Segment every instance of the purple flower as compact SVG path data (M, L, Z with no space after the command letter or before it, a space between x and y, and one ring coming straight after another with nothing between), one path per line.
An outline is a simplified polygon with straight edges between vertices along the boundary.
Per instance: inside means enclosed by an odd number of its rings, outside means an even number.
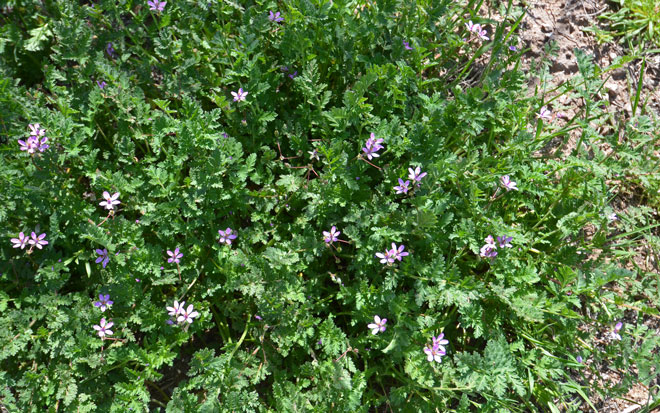
M406 180L405 182L400 178L398 178L398 183L400 184L392 189L396 190L396 194L406 193L407 194L409 190L410 181Z
M403 43L405 49L408 50L413 50L413 47L410 46L408 42L404 40Z
M155 11L162 12L164 8L167 3L166 1L160 2L158 1L160 0L152 0L147 2L150 8L150 11Z
M509 175L505 175L501 177L501 183L504 188L508 191L513 190L518 190L516 182L510 180L510 179Z
M420 167L417 167L413 170L412 168L408 168L409 174L409 179L413 181L421 182L421 179L427 175L426 171L422 173Z
M262 317L258 315L253 316L259 321L262 321Z
M48 139L47 137L43 137L40 142L37 137L36 139L38 143L38 150L43 153L45 150L49 148L49 145L45 143L49 140Z
M182 253L179 253L179 247L175 248L174 252L173 252L169 250L168 249L167 254L171 257L167 260L169 264L173 262L178 264L180 262L179 259L184 256L183 255Z
M10 241L14 244L12 248L19 248L24 249L27 243L28 243L29 237L25 236L24 232L20 232L18 236L18 238L12 238Z
M372 334L375 335L386 330L385 324L387 323L387 319L385 318L381 320L381 319L378 315L374 315L374 323L370 323L367 327L372 330Z
M432 345L433 347L437 347L439 349L444 353L446 353L446 349L444 346L449 344L448 340L444 339L444 333L440 333L437 337L432 337Z
M576 357L576 361L579 363L582 363L583 362L583 358L579 355Z
M99 249L96 249L95 252L100 255L99 256L95 261L95 263L101 263L102 261L102 267L105 269L109 261L109 257L107 249L104 248L103 250Z
M294 73L288 75L289 78L294 79L297 75L297 71L294 71Z
M614 327L613 331L607 333L605 336L611 340L616 340L620 341L621 337L619 333L619 332L624 324L621 322L617 322Z
M38 237L35 232L31 232L31 239L27 242L31 245L35 246L39 249L43 249L43 245L47 245L49 241L45 241L44 238L46 237L46 233L42 233Z
M108 191L104 191L103 194L103 198L106 200L99 203L100 206L105 206L105 208L109 210L113 210L114 209L114 205L117 205L121 203L118 199L120 195L120 193L118 192L114 193L111 197Z
M29 124L28 127L30 130L30 134L33 136L38 136L36 137L43 136L45 133L45 129L41 128L39 123L35 123L37 124Z
M369 160L376 157L380 157L376 152L384 147L380 144L385 140L381 138L376 139L374 133L370 133L370 138L366 141L365 146L361 149L366 155Z
M540 119L544 120L548 120L548 121L552 119L552 115L550 110L548 110L546 106L543 106L537 114L537 118Z
M106 50L107 54L112 58L116 57L116 53L111 42L109 42L108 44L107 42Z
M465 25L468 31L475 34L482 40L489 40L489 37L486 35L487 33L485 29L482 29L482 26L479 24L475 24L474 25L472 21L467 22Z
M508 47L510 51L516 52L517 51L517 47L514 45L512 45Z
M24 140L19 140L17 141L20 146L20 151L26 151L30 154L34 154L38 149L41 153L50 146L46 144L48 138L44 136L40 142L39 136L31 136Z
M183 310L183 306L181 306L182 308L177 318L177 322L182 323L182 322L186 322L190 324L192 323L194 318L199 316L199 313L197 311L193 311L193 306L192 304L187 307L187 309Z
M500 248L506 248L504 247L511 248L512 248L512 244L510 242L512 241L512 237L502 236L498 236L497 239Z
M219 236L220 234L219 242L231 246L233 240L237 238L237 235L233 234L233 230L231 228L227 228L225 231L221 230L218 230Z
M96 82L98 87L101 89L105 89L103 88L107 85L105 81L103 81L99 82L98 79Z
M619 332L621 329L623 325L623 323L621 322L617 322L614 328L615 333L616 332Z
M312 150L314 151L308 151L308 152L310 155L310 159L312 160L316 159L317 161L320 160L319 157L317 149Z
M238 88L240 89L236 92L231 92L231 94L234 98L233 100L236 102L244 101L245 100L247 95L248 95L248 92L243 90L242 88Z
M392 250L389 251L391 255L393 258L399 260L397 261L402 261L402 257L407 256L410 254L408 252L404 252L405 247L402 243L398 248L394 242L390 245L392 246Z
M184 301L180 303L176 300L174 300L173 307L165 307L168 311L168 315L173 316L177 316L182 313L184 309L185 301Z
M269 17L268 17L270 21L278 23L283 21L284 20L279 11L275 13L274 13L271 11L269 11Z
M376 253L375 256L380 259L380 263L389 265L395 262L395 258L393 255L393 251L389 250L383 253Z
M436 361L434 362L440 363L442 359L441 359L446 353L446 351L438 345L433 345L432 347L426 346L424 349L424 353L426 353L428 362L431 362Z
M486 244L480 249L480 256L486 258L493 258L497 256L496 245L492 235L489 235L485 240Z
M94 325L93 327L98 333L99 337L104 338L105 336L109 336L113 334L113 332L109 329L115 324L112 322L106 322L106 318L102 318L100 321L99 325Z
M617 220L618 218L618 216L614 212L610 214L607 217L610 222L613 222Z
M111 305L114 303L110 299L110 298L109 294L103 295L104 294L99 294L99 301L94 302L93 305L96 307L100 307L100 310L103 312Z
M330 232L324 231L323 230L324 241L328 244L338 241L338 236L342 233L336 230L336 226L332 226L330 230Z

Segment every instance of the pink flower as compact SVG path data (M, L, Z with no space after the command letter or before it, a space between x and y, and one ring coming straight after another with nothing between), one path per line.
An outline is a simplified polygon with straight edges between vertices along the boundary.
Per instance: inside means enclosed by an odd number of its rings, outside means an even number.
M237 238L237 235L233 234L233 230L231 228L227 228L225 231L221 230L218 230L219 236L220 234L219 242L231 246L233 240Z
M501 177L501 183L504 188L508 191L513 190L518 190L516 182L510 180L510 179L509 175L505 175Z
M375 335L386 330L385 324L387 323L387 319L381 319L378 315L374 315L374 323L370 323L367 327L372 330L372 334Z
M336 226L332 226L330 230L330 232L324 231L323 230L324 241L328 244L338 241L338 236L342 233L336 230Z
M395 243L391 243L392 248L389 252L393 258L399 260L397 261L402 261L402 257L407 256L410 254L408 252L404 252L405 247L402 243L398 248Z
M109 329L115 324L112 322L106 322L106 318L102 318L100 321L99 325L94 325L93 327L98 333L99 337L104 338L105 336L109 336L113 334L113 332Z
M446 351L438 345L434 345L431 347L427 346L424 348L424 352L425 352L427 356L427 360L430 362L434 362L440 363L442 359L442 356L446 355Z
M243 91L243 89L242 88L238 88L240 89L236 92L231 92L231 93L234 98L233 100L236 102L244 101L245 100L248 93L247 91Z
M14 244L12 248L19 248L24 249L29 239L23 232L19 232L18 238L12 238L10 241Z
M174 300L173 307L166 307L170 316L178 316L183 310L184 304L185 306L185 301L184 301L180 303L176 300Z
M181 310L178 317L177 318L177 322L182 323L182 322L186 322L190 324L192 323L194 318L199 316L199 313L197 311L193 311L193 306L191 303L186 310Z
M412 168L408 168L409 174L409 178L411 181L415 181L420 182L422 178L426 176L428 174L425 172L422 173L420 167L418 166L413 170Z
M178 264L180 262L179 259L184 256L183 255L182 253L179 253L179 247L175 248L174 252L173 252L169 250L168 249L167 254L171 257L168 259L168 263L172 263L173 262Z
M121 203L118 199L120 195L119 191L115 193L111 196L110 196L109 192L105 191L103 193L103 198L106 200L99 203L100 206L105 206L105 208L109 210L113 210L114 209L114 205L117 205Z
M550 110L548 110L546 106L543 106L537 114L537 118L544 120L550 121L552 118L552 114Z
M376 253L375 256L380 259L380 263L389 265L395 262L395 258L392 254L392 251L389 250L383 253Z
M27 242L31 245L35 246L39 249L40 249L44 248L41 246L49 244L47 243L49 242L44 240L45 236L46 238L46 233L42 233L41 235L37 236L35 232L31 232L31 239Z

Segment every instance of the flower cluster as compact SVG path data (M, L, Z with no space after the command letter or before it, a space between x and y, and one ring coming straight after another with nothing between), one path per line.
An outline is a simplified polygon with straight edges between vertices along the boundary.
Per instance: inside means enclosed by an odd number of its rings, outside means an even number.
M510 242L512 241L512 237L502 236L497 236L497 244L496 244L491 234L485 238L486 244L483 245L480 250L480 256L486 258L493 258L497 256L497 245L498 243L500 248L512 248L512 244Z
M31 245L28 251L28 254L32 252L35 247L39 249L43 249L43 246L49 244L44 238L46 237L46 233L43 233L37 236L36 232L32 232L30 237L27 237L23 232L19 232L18 238L13 238L9 240L13 243L13 248L17 248L24 249L27 244Z
M168 314L173 317L175 317L178 323L185 323L192 324L194 318L200 315L196 310L195 312L192 303L185 309L185 301L180 303L175 299L172 307L167 306Z
M477 38L483 41L488 41L489 37L485 34L487 34L486 30L482 28L483 27L479 24L475 24L474 25L472 21L467 22L469 23L465 23L465 25L468 31L472 34L476 35Z
M45 129L41 128L39 123L34 124L29 124L28 126L30 130L30 136L25 140L18 140L18 144L20 145L20 150L28 153L32 155L37 151L43 152L50 147L47 143L48 139L45 135Z
M394 264L395 260L402 261L402 257L409 255L409 253L404 251L405 247L402 243L398 248L395 243L391 243L392 249L388 250L383 253L376 253L375 256L380 259L380 263L389 265Z
M446 355L446 350L445 345L448 345L448 340L444 339L444 334L440 333L437 337L432 337L432 342L431 347L427 345L424 349L424 353L426 353L428 361L440 363L442 356Z
M412 168L408 168L409 173L408 180L404 181L400 177L398 180L399 185L393 188L396 192L396 194L406 193L407 194L410 189L411 180L414 184L416 181L418 189L420 187L420 183L422 178L428 174L425 172L421 172L421 168L419 166L414 169Z
M380 138L375 138L375 134L371 133L365 144L365 147L362 148L362 150L366 155L369 160L381 156L376 152L385 147L380 144L384 142L384 139Z

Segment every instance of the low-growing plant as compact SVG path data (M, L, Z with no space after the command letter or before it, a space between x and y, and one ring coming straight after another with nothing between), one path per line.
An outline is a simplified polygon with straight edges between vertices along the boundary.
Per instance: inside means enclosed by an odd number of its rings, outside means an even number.
M0 111L3 161L0 165L0 364L0 405L10 411L249 411L570 411L595 410L596 397L617 397L638 382L652 389L657 376L657 335L645 322L658 315L659 279L644 268L625 268L633 244L658 236L650 218L656 203L637 215L614 211L610 202L631 179L650 192L658 189L653 121L643 115L630 121L625 139L595 130L609 116L598 96L602 72L586 53L577 54L580 74L561 90L529 94L513 35L523 12L503 4L501 20L479 17L483 1L401 1L171 2L127 0L82 4L76 1L11 3L3 12L0 34ZM555 101L562 92L584 99L585 108L569 119ZM559 138L563 147L574 146L563 158L547 150ZM616 156L601 149L603 141L617 147Z

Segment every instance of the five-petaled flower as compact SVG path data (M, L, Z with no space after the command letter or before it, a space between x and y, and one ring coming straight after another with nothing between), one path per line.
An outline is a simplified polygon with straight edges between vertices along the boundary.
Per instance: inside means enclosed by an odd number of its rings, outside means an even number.
M46 237L46 233L42 233L38 237L35 232L31 232L31 239L27 242L31 245L35 246L39 249L43 249L43 245L47 245L48 243L49 242L43 239Z
M310 155L310 159L312 160L316 159L318 161L320 160L317 149L312 150L314 151L308 151L308 152Z
M437 347L439 349L444 353L446 353L446 349L447 348L443 347L449 344L448 340L444 339L444 333L440 333L437 337L432 337L432 345L433 347Z
M537 114L537 118L539 119L546 120L548 121L552 119L552 114L550 110L545 106L543 106Z
M395 258L393 255L393 251L389 250L388 250L383 253L376 253L375 256L380 259L380 263L389 265L395 262Z
M227 230L218 230L219 236L220 234L219 242L231 246L233 240L237 238L237 235L233 234L233 230L230 228L225 229Z
M236 102L245 101L246 98L248 94L248 92L243 90L242 88L238 88L240 89L236 92L231 92L231 94L234 98L233 100Z
M102 318L100 321L99 325L94 325L93 327L98 333L99 337L104 338L105 336L109 336L113 334L113 332L109 329L115 324L112 322L106 322L106 318Z
M180 262L179 259L184 256L183 255L183 254L179 252L179 248L177 246L173 252L169 250L167 250L167 254L171 257L167 259L168 264L173 262L178 264Z
M158 0L151 0L146 2L149 6L151 11L155 11L162 12L167 3L166 1L161 2Z
M117 205L121 203L118 199L120 195L120 193L118 192L114 193L111 197L108 191L104 191L103 194L103 198L106 199L98 204L101 206L105 206L105 208L109 210L113 210L114 209L114 205Z
M406 180L405 182L400 178L398 178L398 181L399 185L393 188L396 192L396 194L406 193L407 194L409 190L410 181Z
M273 12L273 11L269 11L269 15L268 17L270 21L278 23L284 21L283 17L281 17L281 13L279 11L274 13Z
M340 233L342 232L337 231L336 226L332 226L329 232L327 231L323 231L324 241L328 244L338 241L338 235L342 234Z
M99 294L99 301L94 302L93 304L95 307L99 307L102 312L103 312L114 303L110 299L110 298L109 294Z
M512 248L512 244L510 242L512 241L512 237L502 236L498 236L497 239L500 248Z
M102 263L102 267L105 269L109 261L109 257L107 249L104 248L103 250L99 249L96 249L95 252L100 255L99 256L95 261L95 263Z
M427 173L425 172L421 172L421 168L418 166L413 170L412 168L408 168L409 174L409 179L414 182L421 182L421 179L427 175Z
M36 137L43 136L45 133L45 129L41 128L39 123L35 123L37 124L29 124L28 127L30 130L30 134L33 136L38 136Z
M168 314L175 317L179 315L184 309L185 301L184 301L180 303L176 300L175 299L172 307L167 306L166 309L168 310Z
M375 335L386 330L386 326L387 320L386 318L381 319L378 315L374 315L374 323L370 323L367 327L372 330L372 334Z
M493 258L497 256L496 246L495 241L492 236L493 235L489 235L485 240L486 244L480 249L480 256L486 258Z
M390 245L392 246L392 250L389 251L391 256L399 261L402 261L402 257L410 255L408 254L410 253L404 251L405 247L402 243L398 248L394 242Z
M12 248L19 248L24 249L27 243L28 243L29 237L25 236L24 232L20 232L18 236L18 238L12 238L10 241L14 244Z
M181 323L183 322L192 323L194 318L199 316L199 313L193 309L193 305L191 303L184 311L183 306L182 304L181 309L177 318L177 322Z
M518 190L517 186L517 182L511 181L509 175L505 175L501 177L501 183L504 188L508 191L513 190Z
M479 24L475 24L474 25L472 21L467 22L469 23L465 23L466 27L468 31L475 34L482 40L489 40L486 30L482 28L483 27Z
M375 157L379 157L378 151L384 147L380 144L385 140L381 138L376 139L374 133L370 133L370 138L366 140L365 147L362 148L362 150L366 155L369 160Z
M429 361L430 362L436 361L434 362L440 363L442 359L442 356L446 355L446 352L442 346L435 344L437 345L430 346L432 347L426 346L424 349L424 353L426 353L428 362Z

